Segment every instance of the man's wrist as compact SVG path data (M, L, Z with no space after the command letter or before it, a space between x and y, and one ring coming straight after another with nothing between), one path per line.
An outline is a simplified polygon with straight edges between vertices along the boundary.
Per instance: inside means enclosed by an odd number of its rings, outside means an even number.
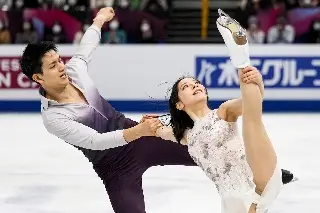
M123 136L127 143L129 143L133 141L138 139L143 136L141 133L140 127L139 124L131 128L125 129L123 131Z
M107 20L108 19L104 16L100 14L98 15L94 18L93 23L94 24L100 28L102 28L102 27Z

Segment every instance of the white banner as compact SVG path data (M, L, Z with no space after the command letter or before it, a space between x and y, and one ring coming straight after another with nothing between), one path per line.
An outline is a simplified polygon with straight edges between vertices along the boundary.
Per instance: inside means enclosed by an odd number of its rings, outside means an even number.
M201 80L208 87L210 100L222 100L237 97L239 93L237 81L235 74L236 70L229 64L227 48L223 45L108 45L97 48L93 56L89 72L101 94L108 100L148 100L153 99L164 100L168 91L176 79L183 75L192 75ZM266 89L265 99L276 100L320 100L320 93L318 89L320 82L320 45L289 45L274 45L252 46L250 48L253 63L260 69L265 79ZM20 73L16 63L25 46L10 46L2 45L0 53L0 100L39 100L37 89ZM72 56L76 50L77 46L59 45L59 52L62 56L68 58Z

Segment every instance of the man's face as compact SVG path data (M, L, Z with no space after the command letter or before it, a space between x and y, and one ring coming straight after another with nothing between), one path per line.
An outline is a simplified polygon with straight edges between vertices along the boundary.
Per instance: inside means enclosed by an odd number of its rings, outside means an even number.
M34 80L41 84L41 86L47 90L50 90L61 89L65 87L69 84L69 80L68 77L65 72L65 66L59 55L53 50L51 50L45 54L42 59L42 74L34 74L33 76L33 80Z

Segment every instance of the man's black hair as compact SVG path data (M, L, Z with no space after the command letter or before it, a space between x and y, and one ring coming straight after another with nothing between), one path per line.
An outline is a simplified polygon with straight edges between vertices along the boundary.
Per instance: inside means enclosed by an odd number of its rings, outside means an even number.
M47 41L40 41L42 42L32 43L28 44L24 51L23 52L20 62L21 69L24 74L31 80L33 81L32 77L34 73L35 74L42 73L42 57L43 57L45 53L50 52L48 51L53 50L57 52L57 48L55 43Z

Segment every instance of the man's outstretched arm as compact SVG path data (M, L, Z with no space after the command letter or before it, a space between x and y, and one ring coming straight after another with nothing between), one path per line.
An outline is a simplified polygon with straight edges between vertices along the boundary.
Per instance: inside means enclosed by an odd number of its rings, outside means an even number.
M144 136L152 136L154 135L153 131L154 127L152 127L161 123L156 119L150 119L147 121L127 129L116 130L111 132L101 133L83 124L78 122L71 119L67 116L63 114L59 113L50 113L46 115L43 115L43 119L44 125L48 132L65 141L70 144L80 147L93 150L103 150L125 145L138 139Z
M105 22L109 22L113 18L115 14L113 9L110 7L105 7L107 8L102 8L97 14L97 15L93 21L92 25L87 29L82 38L78 48L76 52L70 61L66 64L67 68L68 75L72 78L74 72L78 73L82 71L86 71L87 73L87 66L91 59L92 54L99 44L101 39L101 29Z

